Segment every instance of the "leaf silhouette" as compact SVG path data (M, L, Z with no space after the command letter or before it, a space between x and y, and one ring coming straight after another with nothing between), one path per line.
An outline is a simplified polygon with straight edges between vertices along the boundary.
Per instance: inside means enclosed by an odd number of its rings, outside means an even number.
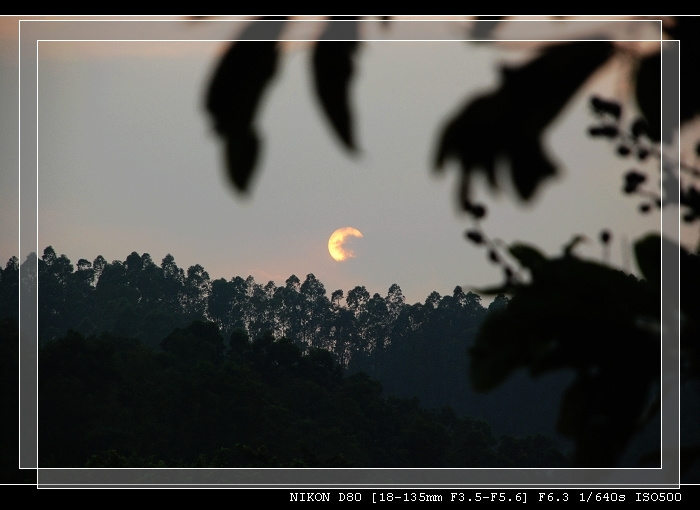
M642 113L647 122L647 134L653 140L658 142L661 138L661 54L659 53L642 59L639 69L636 82L636 99Z
M572 255L546 259L534 247L514 245L510 253L533 272L531 284L512 286L513 297L505 307L488 313L471 349L471 378L476 391L487 391L497 386L518 369L528 369L533 376L556 370L567 370L577 376L564 395L558 422L558 430L576 441L576 466L601 467L614 466L647 408L649 391L660 375L658 330L645 324L660 320L660 295L648 283L602 264L580 259Z
M531 62L518 68L502 70L503 80L500 89L469 102L445 127L441 135L434 164L438 170L450 159L456 159L462 167L462 203L469 203L469 182L473 171L484 172L493 190L498 188L497 167L507 162L511 179L521 200L530 200L541 183L556 173L556 168L543 151L541 140L544 129L550 124L584 81L612 55L613 47L609 42L575 42L549 48Z
M355 18L338 18L332 17L315 47L312 60L315 90L322 107L334 130L348 150L352 151L356 149L352 127L352 116L349 104L349 87L354 69L354 63L353 58L358 46L357 37L358 37L357 22Z
M619 457L624 451L637 428L639 418L647 403L643 392L638 391L639 386L646 388L650 385L647 379L629 375L620 377L615 372L607 371L601 375L593 376L582 375L567 389L563 397L557 428L562 434L575 439L576 443L574 454L576 466L595 468L615 466Z
M514 244L509 250L513 257L517 259L521 265L532 272L536 272L543 268L547 261L546 257L537 249L531 246L522 244Z
M658 288L661 286L661 261L662 237L656 234L651 234L639 240L635 243L634 248L637 263L645 279Z
M216 132L226 141L226 160L229 177L237 190L243 192L247 191L257 160L260 147L260 140L254 125L255 117L264 92L276 70L278 57L277 39L284 25L284 21L264 18L249 25L240 36L240 40L234 43L220 62L211 81L206 100L206 108L213 118Z

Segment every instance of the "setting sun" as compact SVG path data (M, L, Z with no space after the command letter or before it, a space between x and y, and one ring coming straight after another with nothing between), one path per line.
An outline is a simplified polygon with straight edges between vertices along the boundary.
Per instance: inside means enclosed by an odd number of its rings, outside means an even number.
M344 227L334 231L330 237L328 243L328 251L335 261L343 261L354 256L354 252L344 247L343 244L345 240L348 236L359 237L363 237L363 234L358 230L352 227Z

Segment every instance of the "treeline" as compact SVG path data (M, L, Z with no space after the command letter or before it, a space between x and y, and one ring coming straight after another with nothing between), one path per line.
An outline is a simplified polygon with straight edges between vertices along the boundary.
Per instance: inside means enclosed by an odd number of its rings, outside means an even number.
M256 282L252 276L212 280L201 265L190 266L186 271L178 267L173 257L167 254L158 266L148 254L131 253L124 261L107 262L101 255L92 262L80 258L75 267L65 255L57 255L52 247L47 247L38 262L39 293L39 343L57 338L72 330L88 335L107 331L120 336L141 338L149 346L158 347L161 340L175 327L185 325L194 320L207 320L217 324L225 338L240 328L253 340L269 332L276 337L287 337L302 349L321 348L331 353L342 367L360 366L370 373L376 373L385 351L391 347L397 349L417 337L456 338L463 339L478 326L486 311L479 296L456 287L452 296L441 296L435 291L422 303L408 305L398 284L391 285L386 296L369 293L364 286L357 286L346 293L337 289L328 297L325 287L313 274L307 274L303 282L294 274L279 288L272 280L264 285Z
M487 310L479 296L456 286L452 295L442 296L433 291L423 303L407 304L398 284L392 285L385 296L369 294L365 287L357 286L348 292L337 290L328 295L323 284L311 273L302 281L292 274L282 287L270 282L262 286L251 277L212 280L202 266L195 265L183 271L169 254L157 265L148 254L131 253L124 261L107 262L100 255L91 262L82 258L75 264L49 246L40 258L30 257L23 263L38 266L39 296L38 334L41 345L64 336L71 330L86 336L98 336L105 332L124 338L138 338L148 347L160 350L162 341L173 329L185 327L195 320L210 321L217 325L225 341L244 336L254 341L269 333L275 338L286 338L304 353L313 348L323 349L349 374L363 371L380 382L386 394L404 398L418 398L423 407L437 409L448 405L459 415L486 420L497 433L520 436L541 433L555 438L557 405L569 374L558 374L543 381L533 381L524 373L487 395L476 393L469 382L468 353L480 324L490 309L505 306L507 299L498 296ZM17 259L7 265L0 284L0 292L17 278Z
M503 436L497 439L486 422L458 416L450 409L426 410L414 399L385 398L380 384L363 373L346 376L327 350L311 347L304 352L288 338L274 338L270 332L252 341L239 329L227 348L216 324L196 321L184 328L177 328L164 338L160 351L149 348L138 341L109 334L86 337L76 332L44 344L39 353L39 467L536 467L561 467L569 465L550 439L540 435L518 438Z

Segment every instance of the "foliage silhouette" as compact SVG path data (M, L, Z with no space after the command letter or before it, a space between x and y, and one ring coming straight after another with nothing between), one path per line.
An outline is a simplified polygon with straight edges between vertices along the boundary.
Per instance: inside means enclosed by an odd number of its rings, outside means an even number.
M487 317L480 330L471 353L472 379L476 388L485 391L492 389L518 369L525 368L534 376L556 370L573 369L577 376L565 393L561 405L558 428L561 433L574 439L576 444L575 459L577 465L589 467L613 465L633 436L649 404L649 395L660 375L658 330L652 327L638 327L640 317L657 324L660 320L660 288L654 280L639 281L633 276L598 263L582 260L571 255L548 259L534 248L516 245L510 251L533 276L528 284L509 284L497 290L514 295L507 306ZM658 248L659 238L638 242L639 250ZM625 370L632 358L635 368Z
M489 262L502 266L506 283L489 290L510 294L510 302L485 322L473 352L473 381L477 388L492 389L517 368L527 368L534 374L569 366L575 369L578 376L569 387L560 408L560 431L576 439L578 465L589 467L615 466L654 399L649 393L659 378L660 271L661 235L652 235L635 243L635 254L644 279L640 281L609 266L580 259L574 251L581 238L575 234L561 257L546 257L535 247L516 244L503 251L478 225L487 212L483 205L473 203L470 191L471 176L482 171L493 189L499 189L497 165L505 159L519 200L529 201L558 169L542 148L542 134L588 77L603 67L612 56L623 52L635 71L631 79L636 107L642 116L627 133L620 128L622 106L613 100L594 99L591 106L604 123L589 130L590 135L616 139L619 157L636 156L640 161L659 154L657 143L661 141L660 53L636 54L609 42L577 42L551 45L525 65L503 70L501 84L491 93L472 99L444 126L436 151L435 163L438 168L449 159L456 159L462 168L461 203L476 225L466 233L468 239L486 249ZM316 77L325 72L325 92L320 94L324 110L347 147L354 148L347 94L353 67L348 63L357 46L336 44L335 53L343 72L331 73L317 65L313 71ZM685 48L681 53L681 88L694 90L690 69L694 69L700 45L694 33L698 25L697 17L683 17L664 20L665 36L682 40ZM680 310L684 321L681 337L684 365L691 367L685 374L697 378L698 337L696 292L684 283ZM700 219L700 194L693 180L700 172L681 163L687 178L670 175L663 161L663 181L681 181L681 206L685 208L685 220L690 222ZM693 119L700 111L697 95L680 104L681 121ZM683 271L697 274L697 256L678 246ZM627 173L624 193L640 193L645 179L633 171ZM644 195L652 200L639 205L642 214L663 206L663 190ZM475 31L476 38L484 38L503 19L493 20ZM319 42L316 53L329 52L330 42ZM606 247L610 241L610 231L600 237ZM632 355L637 363L625 363ZM665 132L667 142L672 134Z
M327 350L313 348L305 353L290 340L266 334L241 349L213 360L204 357L151 349L137 341L108 334L87 337L73 331L47 343L39 349L39 402L42 419L39 425L40 467L414 467L511 466L515 461L530 466L544 466L543 453L529 446L538 443L557 466L568 466L568 460L556 448L552 440L541 436L496 438L486 422L456 415L450 409L428 410L421 408L417 400L383 397L381 385L363 373L346 376ZM198 339L204 348L219 343L217 325L195 321L186 328L174 330L162 343L195 345ZM510 451L520 452L515 459Z
M352 116L349 97L349 86L354 70L353 57L359 47L357 23L354 19L331 17L333 23L329 23L314 48L313 63L313 71L315 90L324 111L336 133L346 148L351 151L356 149L352 128Z
M268 39L266 43L254 42L240 42L232 46L222 60L211 82L207 99L207 109L214 116L216 132L225 139L227 167L229 171L229 177L237 189L243 191L247 190L253 169L257 161L260 142L259 136L254 125L255 115L265 89L275 73L278 59L277 39L283 26L282 21L276 22L260 21L249 26L240 39Z
M528 201L544 181L556 173L556 168L546 155L541 145L542 133L568 102L571 96L593 72L612 56L612 44L603 42L595 44L578 42L552 47L531 62L518 68L503 70L501 87L495 92L471 100L444 128L438 145L435 166L439 169L451 158L458 159L463 173L461 189L462 202L467 209L471 204L469 185L473 172L484 172L492 188L498 189L496 168L504 159L508 162L511 178L520 198ZM541 79L556 75L556 79Z

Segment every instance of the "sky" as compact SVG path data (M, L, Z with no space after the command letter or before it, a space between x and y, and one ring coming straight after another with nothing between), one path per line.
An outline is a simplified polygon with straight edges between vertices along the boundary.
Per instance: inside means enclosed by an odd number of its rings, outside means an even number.
M351 89L359 154L351 157L337 142L318 106L311 83L309 44L290 44L259 112L258 124L264 145L249 197L242 197L227 184L221 146L203 107L206 84L234 32L230 26L177 20L160 27L163 39L198 38L202 41L41 41L38 48L38 253L49 245L75 263L80 259L124 260L131 252L148 253L157 264L169 253L183 269L200 263L213 279L252 275L259 284L273 280L279 287L293 273L303 281L310 272L324 284L328 295L337 288L347 291L358 285L384 296L394 282L400 286L409 303L422 302L433 290L446 296L458 285L469 291L501 282L501 272L487 261L485 251L469 243L463 234L472 224L456 205L457 167L449 167L440 176L433 172L431 162L442 124L468 100L498 84L500 64L523 56L519 50L461 41L376 41L363 43L357 57L357 73ZM592 119L587 104L590 94L618 95L625 78L623 65L586 85L547 134L547 150L560 165L560 177L548 184L532 205L516 203L507 189L496 197L477 186L478 197L490 208L483 230L506 243L527 241L554 255L577 233L590 239L580 247L580 254L601 261L603 251L596 237L603 228L614 233L609 262L628 271L637 271L630 257L630 243L645 232L659 231L659 214L639 215L636 200L621 196L622 176L630 165L616 157L610 144L585 136ZM17 106L17 53L9 50L17 21L0 20L2 41L0 161L2 166L0 256L3 262L18 253L17 240ZM347 243L357 256L339 263L328 254L328 237L340 227L356 227L364 237L349 237Z

